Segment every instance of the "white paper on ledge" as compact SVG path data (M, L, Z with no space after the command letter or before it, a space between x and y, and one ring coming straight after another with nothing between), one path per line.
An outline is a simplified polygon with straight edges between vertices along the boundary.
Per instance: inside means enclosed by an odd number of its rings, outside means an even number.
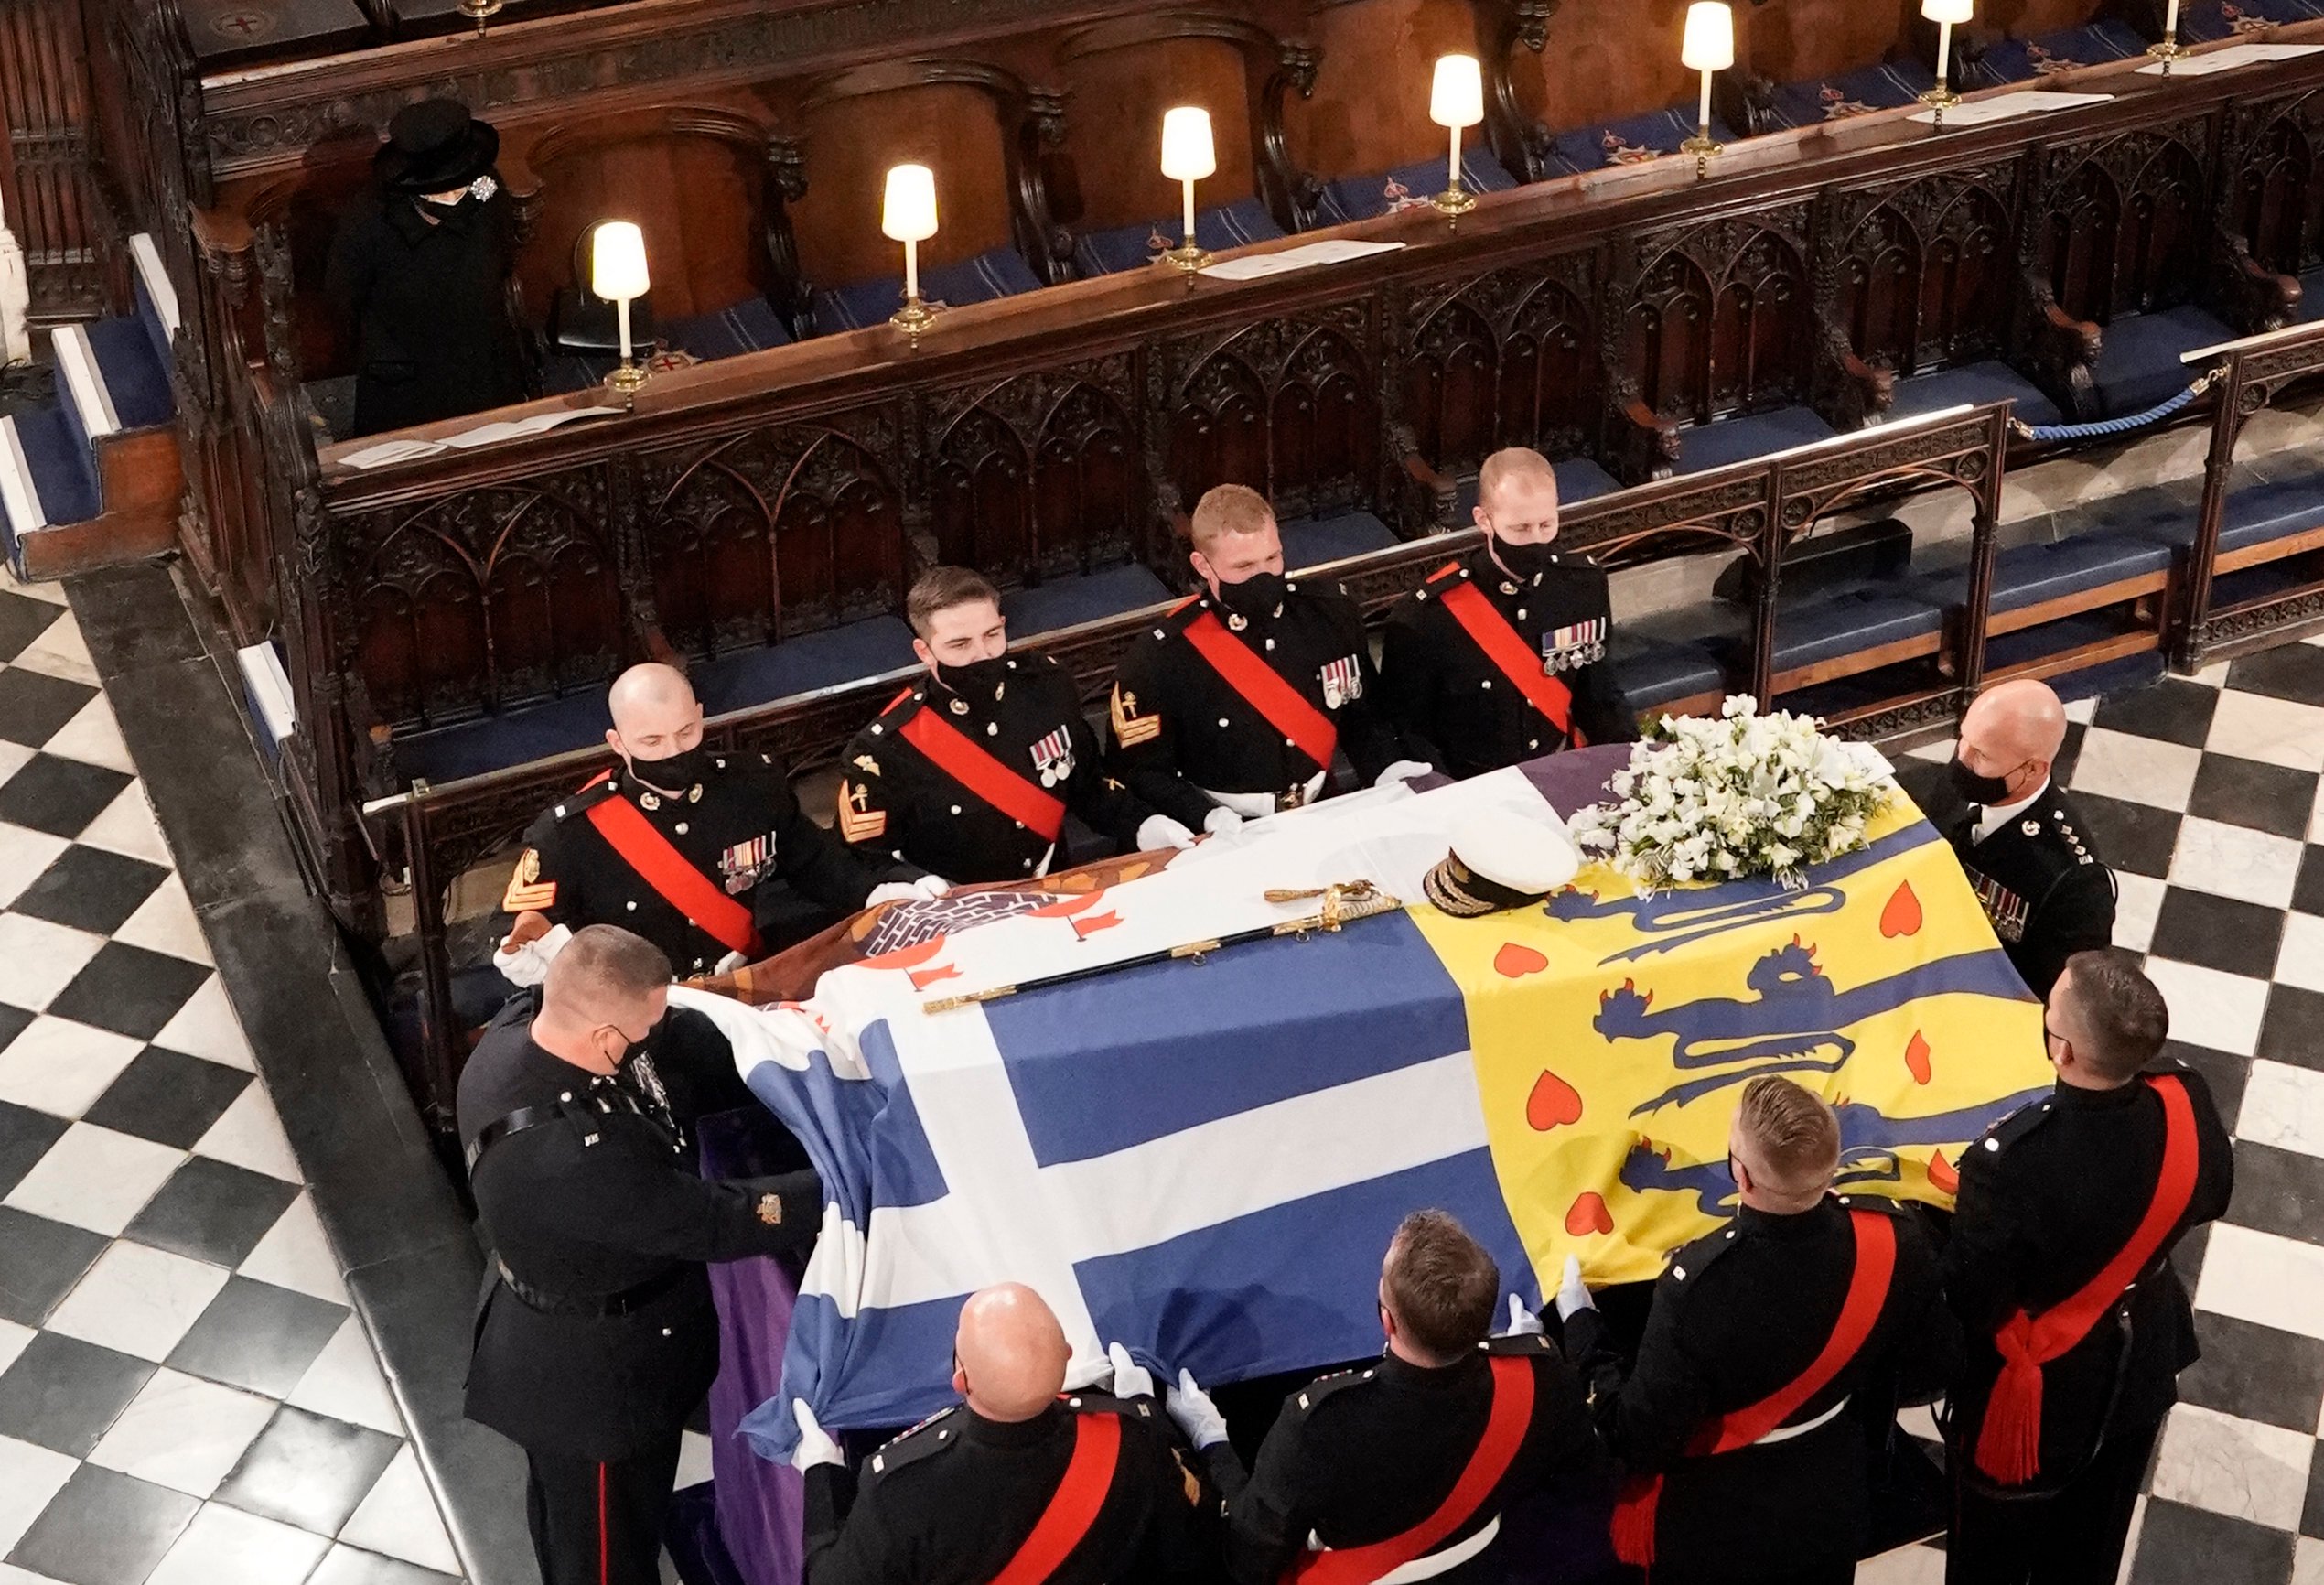
M1945 108L1942 125L1958 128L1986 124L2021 115L2048 113L2108 101L2111 94L2029 90L1985 99L1970 100ZM1934 110L1923 110L1908 119L1930 124L1937 121Z
M1226 260L1205 268L1200 274L1219 279L1238 281L1254 279L1310 266L1340 263L1405 247L1402 242L1370 242L1350 239L1322 241L1271 253L1248 255Z
M339 459L344 465L359 469L375 468L434 454L447 448L446 442L404 439L387 441L345 456Z
M2290 59L2324 50L2324 45L2254 43L2238 45L2179 59L2168 66L2168 73L2175 78L2199 77L2249 65ZM2136 69L2141 75L2164 75L2167 70L2163 62L2154 61Z
M545 432L576 419L623 415L624 408L599 405L538 413L521 419L488 423L439 440L404 439L388 440L339 458L343 465L358 469L377 468L436 454L448 448L464 449Z

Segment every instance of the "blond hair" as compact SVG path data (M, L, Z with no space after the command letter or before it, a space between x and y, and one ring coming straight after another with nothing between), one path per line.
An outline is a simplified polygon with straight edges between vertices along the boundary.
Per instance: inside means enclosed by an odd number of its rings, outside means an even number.
M1756 1148L1770 1190L1785 1196L1807 1196L1827 1188L1838 1165L1842 1141L1835 1116L1821 1098L1792 1081L1777 1075L1763 1075L1750 1081L1744 1088L1738 1113L1738 1128Z
M1208 555L1221 538L1230 534L1256 534L1275 525L1275 514L1264 495L1247 486L1231 483L1215 486L1202 495L1190 518L1189 536L1193 548Z
M1541 484L1555 492L1556 481L1553 467L1539 452L1526 447L1508 447L1494 452L1484 459L1479 473L1479 501L1488 504L1504 485L1521 481Z

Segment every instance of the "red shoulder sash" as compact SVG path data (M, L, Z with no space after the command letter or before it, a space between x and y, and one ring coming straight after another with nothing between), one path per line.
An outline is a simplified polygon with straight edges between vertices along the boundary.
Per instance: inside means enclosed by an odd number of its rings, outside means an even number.
M1024 1542L992 1581L990 1585L1043 1585L1087 1534L1103 1509L1118 1461L1121 1431L1120 1417L1109 1412L1081 1413L1074 1416L1075 1443L1064 1476Z
M1501 674L1562 733L1580 744L1571 724L1572 691L1563 679L1545 674L1542 661L1503 615L1473 582L1459 582L1446 589L1440 597L1443 605Z
M1065 803L1028 780L941 717L931 706L916 711L903 725L898 734L952 779L991 806L1052 842L1059 837L1066 811Z
M600 799L586 811L587 818L617 855L665 901L730 950L754 959L761 954L762 943L750 910L703 874L631 803L618 794Z
M1214 611L1205 610L1182 630L1190 644L1239 696L1320 767L1329 771L1337 744L1337 728L1331 719L1270 667L1264 659L1228 632Z

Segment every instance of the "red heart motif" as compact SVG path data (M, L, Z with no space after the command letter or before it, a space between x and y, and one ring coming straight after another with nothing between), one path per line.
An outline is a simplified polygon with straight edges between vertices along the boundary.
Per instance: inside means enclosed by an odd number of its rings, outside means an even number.
M1565 1217L1565 1225L1569 1235L1579 1237L1591 1233L1610 1234L1614 1229L1614 1221L1602 1196L1595 1191L1585 1191L1575 1200Z
M1900 881L1885 906L1879 922L1880 933L1884 938L1891 939L1917 934L1923 922L1923 911L1916 894L1909 881Z
M1945 1194L1956 1194L1959 1185L1957 1171L1945 1159L1941 1152L1931 1154L1928 1169L1928 1175L1931 1185Z
M1553 1072L1544 1069L1534 1083L1527 1102L1526 1116L1530 1126L1536 1131L1546 1131L1558 1126L1575 1123L1582 1116L1584 1109L1582 1099L1575 1088Z
M1505 977L1514 979L1543 971L1549 965L1545 955L1534 948L1512 942L1504 943L1496 954L1493 965L1497 973Z
M1931 1049L1922 1033L1916 1029L1904 1052L1904 1061L1916 1084L1921 1085L1927 1085L1931 1079Z

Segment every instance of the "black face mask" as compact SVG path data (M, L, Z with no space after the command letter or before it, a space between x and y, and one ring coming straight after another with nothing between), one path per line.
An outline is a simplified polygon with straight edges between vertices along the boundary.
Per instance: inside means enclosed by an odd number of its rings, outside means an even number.
M632 760L631 771L640 781L667 792L683 792L704 779L710 764L711 753L707 744L698 742L694 748L679 751L657 760Z
M1271 616L1285 599L1286 582L1283 574L1261 570L1236 583L1221 582L1219 598L1232 611L1250 620Z
M2007 798L2007 789L2006 777L1983 775L1974 771L1957 756L1950 761L1948 771L1954 789L1969 803L1989 806Z
M963 698L976 701L987 701L996 698L1007 674L1008 663L1005 655L963 663L944 663L938 668L937 676L942 684Z
M1549 571L1555 564L1556 552L1554 542L1519 545L1495 540L1494 549L1501 565L1516 577L1529 580Z

